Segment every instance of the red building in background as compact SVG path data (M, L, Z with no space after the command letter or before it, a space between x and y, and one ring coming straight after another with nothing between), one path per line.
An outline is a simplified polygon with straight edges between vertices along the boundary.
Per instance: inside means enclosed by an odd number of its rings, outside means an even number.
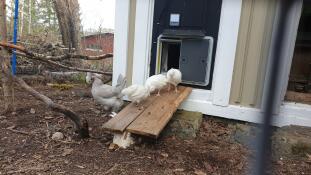
M97 33L95 34L90 34L82 37L81 40L81 45L83 50L85 50L90 51L88 50L96 51L96 50L101 52L102 53L113 53L113 46L114 34L112 33Z

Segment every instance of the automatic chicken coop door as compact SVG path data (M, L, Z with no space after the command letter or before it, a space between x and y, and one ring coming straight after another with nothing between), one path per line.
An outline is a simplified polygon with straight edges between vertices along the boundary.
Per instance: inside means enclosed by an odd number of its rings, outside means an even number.
M182 82L196 88L207 89L211 89L212 85L213 70L214 66L217 41L218 41L218 37L222 0L215 0L211 1L203 0L155 0L153 20L152 43L150 66L150 75L164 73L171 68L179 68L183 75Z
M211 67L211 62L213 43L213 38L211 37L195 38L197 37L183 38L174 38L164 37L161 35L158 40L158 48L157 65L156 67L157 73L163 73L167 72L171 68L179 68L183 75L182 79L183 83L188 84L202 86L206 86L209 84L209 80Z

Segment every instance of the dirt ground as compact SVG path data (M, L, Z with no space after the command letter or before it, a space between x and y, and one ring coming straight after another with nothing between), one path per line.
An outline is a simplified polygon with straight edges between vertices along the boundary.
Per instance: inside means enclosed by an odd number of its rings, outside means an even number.
M209 174L222 175L227 174L238 175L243 173L248 167L248 156L253 157L251 151L231 139L232 130L225 121L205 116L197 138L190 140L183 140L173 137L163 136L156 140L146 140L127 149L108 149L113 136L101 129L102 124L109 120L109 117L104 117L100 107L96 105L92 99L83 95L90 91L90 87L79 85L71 89L62 91L45 86L37 86L36 89L52 98L57 103L64 104L89 121L91 138L87 140L81 140L74 134L71 122L66 119L60 114L51 112L41 103L20 89L15 90L17 112L0 117L0 174L134 174L167 175L174 174L193 174L200 175ZM294 158L273 162L274 174L311 174L311 166L307 158ZM62 141L51 140L51 135L57 131L61 132L66 136ZM3 111L3 100L1 95L0 100L0 111Z

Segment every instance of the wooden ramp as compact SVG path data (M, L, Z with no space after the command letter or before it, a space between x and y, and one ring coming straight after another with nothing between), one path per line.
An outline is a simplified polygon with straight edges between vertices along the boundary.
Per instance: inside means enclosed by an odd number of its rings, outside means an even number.
M188 87L178 86L179 93L175 93L174 91L167 92L163 91L160 96L151 95L146 101L142 103L137 107L132 103L127 106L113 118L103 125L104 129L114 132L122 132L126 131L137 134L151 137L156 138L158 137L160 133L164 128L171 118L173 114L177 109L180 104L185 100L192 90L192 88Z

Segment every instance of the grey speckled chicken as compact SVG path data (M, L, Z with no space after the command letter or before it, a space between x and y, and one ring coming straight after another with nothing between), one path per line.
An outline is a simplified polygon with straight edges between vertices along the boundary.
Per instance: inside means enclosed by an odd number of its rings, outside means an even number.
M113 115L113 116L119 111L123 104L122 96L123 98L121 91L125 88L126 84L126 78L121 75L119 75L116 86L111 86L103 83L101 79L95 74L87 73L87 78L88 80L90 76L92 81L94 79L91 92L94 99L98 104L101 104L106 111L112 111Z

